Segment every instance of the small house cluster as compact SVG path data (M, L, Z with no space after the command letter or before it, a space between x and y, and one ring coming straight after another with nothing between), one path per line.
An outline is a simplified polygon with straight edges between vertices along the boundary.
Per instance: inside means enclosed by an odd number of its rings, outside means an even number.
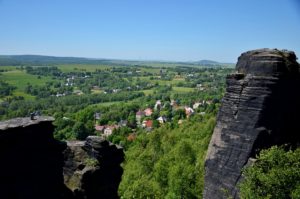
M101 134L105 137L109 137L108 136L112 135L114 129L117 129L121 127L118 125L95 125L95 130L101 133L103 133Z
M191 117L194 113L195 115L195 110L202 106L211 104L213 102L210 100L205 101L205 100L195 102L192 106L193 107L187 106L182 106L178 100L173 99L168 102L167 101L164 105L161 100L157 100L154 105L153 108L149 107L143 110L143 109L138 110L135 115L136 123L137 127L143 128L144 129L148 132L149 132L154 128L167 122L171 120L173 120L173 118L168 118L165 116L160 114L162 109L166 108L167 104L171 106L172 107L170 107L172 111L176 111L181 109L185 115L187 119ZM95 124L95 130L100 133L105 137L112 135L114 130L123 127L127 126L127 122L126 120L122 120L117 123L119 124L109 125L101 125ZM99 113L95 113L95 120L99 120L101 118L101 114ZM178 125L182 124L183 121L182 118L178 120ZM156 112L156 114L159 113L158 116L153 117L153 112ZM205 112L200 112L197 114L204 115L205 115Z

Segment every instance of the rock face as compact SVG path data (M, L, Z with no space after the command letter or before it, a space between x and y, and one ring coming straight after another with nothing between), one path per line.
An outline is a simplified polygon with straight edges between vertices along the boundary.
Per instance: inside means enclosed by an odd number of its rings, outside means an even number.
M300 108L300 93L298 89L300 85L299 65L296 60L296 56L293 52L287 51L280 51L276 49L261 49L243 53L239 58L236 67L238 73L227 76L227 88L217 118L217 123L210 142L205 165L205 186L203 198L208 199L226 198L230 197L235 198L239 198L237 185L241 179L241 170L247 163L250 157L254 157L261 149L269 147L273 145L279 145L287 143L296 146L300 144L300 125L298 124Z
M0 123L0 199L71 199L118 198L117 191L123 171L120 165L124 158L123 150L98 137L88 137L86 141L76 141L67 143L58 141L53 138L54 127L52 124L53 118L49 117L37 117L32 120L29 118L17 118Z
M124 155L123 150L118 148L102 138L95 136L90 136L83 142L76 141L67 143L68 147L65 151L65 159L64 174L65 184L73 191L76 198L82 198L95 199L104 198L108 199L118 198L117 192L119 183L120 183L123 170L120 165L124 159Z
M55 198L59 199L71 197L72 193L67 189L63 182L63 166L64 162L63 151L66 147L66 144L55 140L53 137L53 132L54 128L52 124L53 118L49 117L40 117L30 121L30 118L18 118L0 123L0 198L3 199L13 198L20 199L39 199L43 198L47 199L51 199Z

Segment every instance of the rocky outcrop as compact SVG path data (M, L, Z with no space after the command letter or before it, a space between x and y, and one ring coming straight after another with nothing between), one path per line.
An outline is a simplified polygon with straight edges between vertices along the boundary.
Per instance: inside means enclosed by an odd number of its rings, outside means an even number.
M18 118L6 121L0 123L0 199L81 199L118 198L117 191L123 171L120 165L124 158L123 150L97 136L88 137L86 141L75 141L66 143L58 141L53 138L54 126L52 125L53 117L36 117L32 118Z
M63 166L64 162L63 151L66 147L65 143L57 141L53 138L53 134L54 128L52 124L53 118L49 117L39 117L32 120L29 118L18 118L0 123L0 199L9 199L13 198L18 199L51 199L55 198L60 199L72 197L71 191L64 185L63 178Z
M67 143L68 147L65 151L65 158L64 175L65 183L74 193L76 198L81 198L96 199L102 198L109 199L118 198L117 192L119 183L120 183L123 170L120 165L124 159L124 154L122 148L118 148L102 138L95 136L90 136L83 142L77 141L69 142Z
M217 123L210 142L205 165L205 186L203 197L206 199L229 198L227 197L239 198L237 185L241 179L241 170L247 163L250 157L254 157L261 149L269 147L273 145L279 145L288 143L292 146L297 146L300 142L300 125L298 124L300 109L300 92L297 90L300 85L299 65L296 60L296 56L293 52L287 51L280 51L276 49L261 49L243 53L239 58L236 67L238 73L227 76L227 88L217 118Z

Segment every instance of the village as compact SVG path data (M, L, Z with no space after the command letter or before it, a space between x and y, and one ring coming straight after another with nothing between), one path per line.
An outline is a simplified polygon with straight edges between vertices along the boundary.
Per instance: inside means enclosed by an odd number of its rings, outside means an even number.
M2 84L2 88L13 96L4 96L0 108L0 115L2 119L30 114L31 112L40 111L44 114L55 115L56 120L55 124L56 128L55 137L60 140L84 139L89 135L98 135L110 139L118 137L117 143L124 138L141 133L149 133L162 126L170 125L175 128L188 120L203 116L215 108L206 109L211 106L218 103L222 96L225 76L233 69L229 68L208 68L197 66L184 66L180 64L170 67L165 63L156 67L135 65L123 66L86 65L42 66L26 66L17 68L13 67L1 75L7 79L8 84ZM30 82L9 85L15 81L8 81L16 75L21 75ZM30 100L35 100L32 104Z
M153 107L148 107L144 109L139 109L135 114L135 118L136 128L130 130L134 133L138 129L142 130L147 133L150 133L153 129L158 128L163 125L167 123L176 120L177 125L181 125L185 120L187 120L195 114L203 116L206 114L205 112L200 110L200 107L206 107L214 103L213 100L201 100L194 103L192 107L185 105L180 105L179 100L173 100L167 101L163 104L162 100L157 100ZM98 123L101 118L101 113L97 112L94 116L95 120L95 128L96 134L104 138L108 138L109 136L113 135L115 131L123 127L128 127L128 121L123 119L118 122L113 124L109 124L101 125ZM127 139L132 139L133 134L129 134Z

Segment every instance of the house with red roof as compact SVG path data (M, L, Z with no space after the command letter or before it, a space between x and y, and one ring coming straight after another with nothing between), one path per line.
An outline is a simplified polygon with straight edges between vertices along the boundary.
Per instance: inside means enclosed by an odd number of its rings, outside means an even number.
M146 128L152 128L153 126L153 121L151 120L144 120L142 124L143 127Z

